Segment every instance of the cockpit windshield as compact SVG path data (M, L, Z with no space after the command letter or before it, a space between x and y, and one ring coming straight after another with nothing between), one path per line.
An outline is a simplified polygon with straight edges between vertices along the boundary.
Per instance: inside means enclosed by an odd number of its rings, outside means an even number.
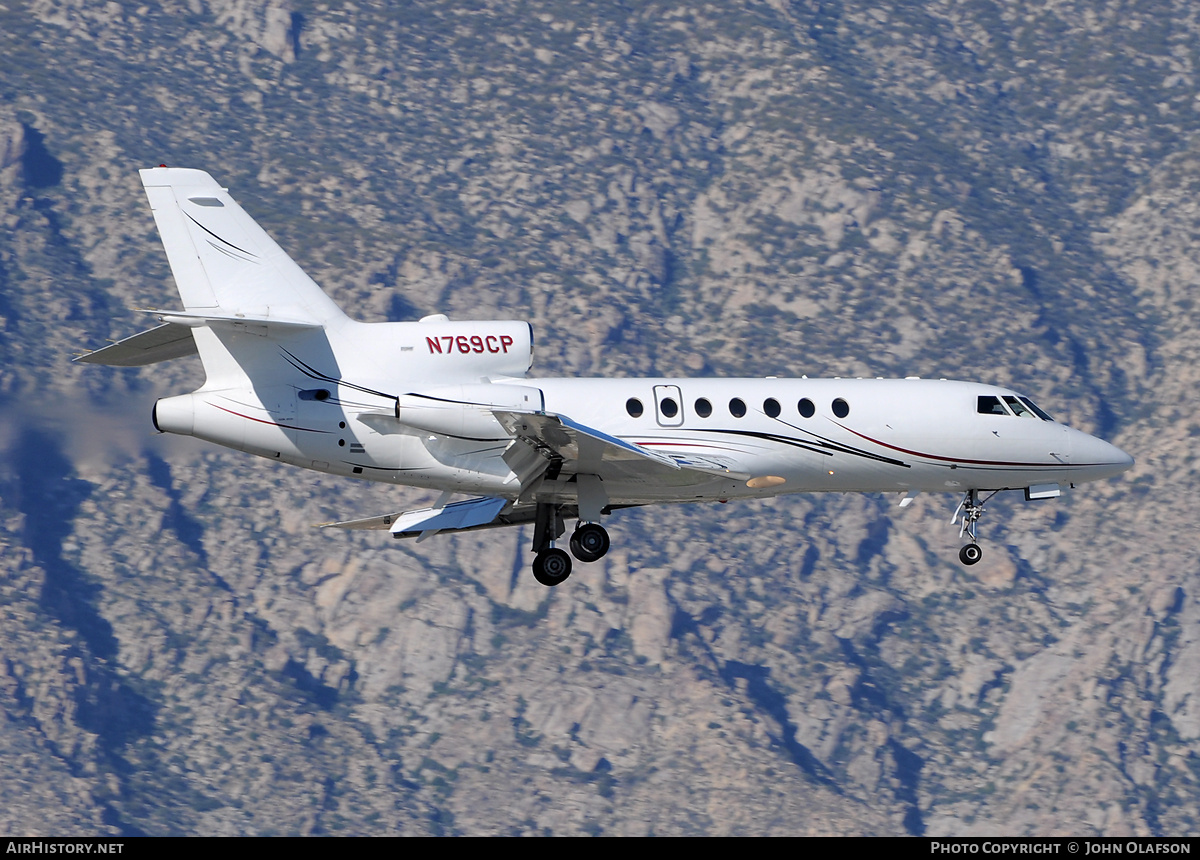
M1041 419L1045 421L1053 422L1055 420L1048 413L1038 407L1032 400L1027 397L1020 397L1019 400L1028 407Z
M1009 414L998 397L989 395L978 396L978 401L977 410L979 414L1000 415L1005 416Z
M1034 413L1020 400L1015 396L1006 395L1002 398L1016 416L1021 417L1026 417L1035 418Z
M977 398L977 413L987 415L1014 416L1026 418L1033 418L1053 422L1053 418L1034 404L1029 398L1012 395L982 395Z

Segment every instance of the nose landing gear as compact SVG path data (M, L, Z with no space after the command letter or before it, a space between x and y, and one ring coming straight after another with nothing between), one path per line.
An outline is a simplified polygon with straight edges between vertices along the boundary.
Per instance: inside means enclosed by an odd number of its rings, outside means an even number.
M965 565L969 566L978 563L982 556L982 550L978 544L976 530L978 521L984 511L983 503L979 499L979 491L972 489L967 492L955 511L952 524L959 523L959 518L961 513L960 538L965 537L969 538L970 542L961 548L959 554L960 561ZM994 492L986 498L990 499Z

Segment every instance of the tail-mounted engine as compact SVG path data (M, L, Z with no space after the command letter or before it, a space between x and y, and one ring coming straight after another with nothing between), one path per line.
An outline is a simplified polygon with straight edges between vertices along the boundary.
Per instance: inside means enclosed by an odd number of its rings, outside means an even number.
M413 343L413 351L422 368L423 375L430 379L466 379L477 380L481 378L524 377L532 363L533 341L532 329L529 323L517 321L449 321L440 315L423 319L419 324L401 324L409 327L403 340Z
M502 384L467 384L442 387L398 396L396 400L396 418L401 424L419 430L460 438L488 440L509 438L507 433L491 413L493 409L527 412L540 412L544 410L543 396L540 389L527 386Z

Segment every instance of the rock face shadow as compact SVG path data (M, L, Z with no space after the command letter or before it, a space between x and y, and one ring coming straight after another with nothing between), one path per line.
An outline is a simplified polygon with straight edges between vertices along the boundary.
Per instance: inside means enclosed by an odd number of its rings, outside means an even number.
M163 517L163 526L173 531L180 542L195 554L202 569L209 572L217 586L233 595L233 589L227 581L211 568L207 551L204 545L203 540L205 530L203 524L192 515L182 502L182 494L177 486L168 463L152 452L147 452L147 473L152 483L166 494L169 501L168 508Z
M16 484L10 497L25 518L23 542L46 573L39 601L42 609L62 624L78 632L93 656L106 660L117 657L118 644L111 626L98 611L97 604L101 588L82 571L63 557L63 542L73 529L73 523L83 502L91 495L92 485L74 476L74 468L61 449L59 439L43 429L26 426L20 432L9 454Z
M45 575L39 601L39 608L63 627L79 634L79 655L85 670L75 693L79 726L98 736L103 756L120 773L128 767L121 753L132 740L149 735L154 730L157 705L132 687L116 670L120 643L99 609L102 588L88 573L64 557L63 546L83 502L91 496L92 485L76 476L73 465L62 450L60 438L43 428L27 425L20 430L7 454L9 479L15 486L6 486L4 495L24 516L23 542Z
M23 123L25 150L22 160L23 179L27 187L34 190L54 187L61 182L64 172L63 163L52 155L45 145L43 134L31 125Z

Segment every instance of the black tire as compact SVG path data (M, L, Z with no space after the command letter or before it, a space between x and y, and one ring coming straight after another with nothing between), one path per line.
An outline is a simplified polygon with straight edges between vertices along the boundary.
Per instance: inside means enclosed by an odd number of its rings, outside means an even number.
M578 527L572 535L569 544L571 552L579 561L588 563L597 561L607 553L610 547L610 540L605 528L592 522Z
M959 554L960 561L965 565L973 565L979 562L982 556L982 551L978 544L972 543L962 547Z
M571 574L572 563L570 557L565 551L555 548L550 548L538 554L533 563L532 568L535 578L540 584L550 587L556 586L566 580Z

